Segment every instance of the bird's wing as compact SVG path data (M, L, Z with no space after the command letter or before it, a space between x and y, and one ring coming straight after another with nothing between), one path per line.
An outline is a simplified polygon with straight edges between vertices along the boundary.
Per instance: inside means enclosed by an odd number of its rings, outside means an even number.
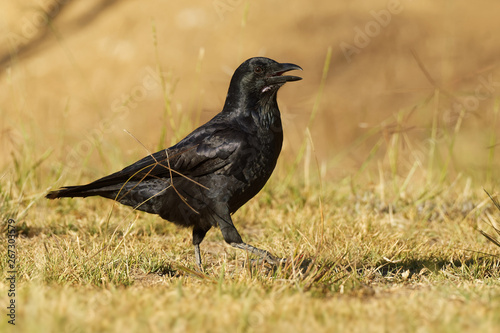
M149 155L119 171L95 181L90 184L94 188L114 185L131 181L142 181L147 179L158 178L181 177L190 178L215 173L232 163L230 156L244 145L243 137L241 133L230 129L220 129L209 134L192 137L188 140L183 140L173 147L159 151L153 154Z

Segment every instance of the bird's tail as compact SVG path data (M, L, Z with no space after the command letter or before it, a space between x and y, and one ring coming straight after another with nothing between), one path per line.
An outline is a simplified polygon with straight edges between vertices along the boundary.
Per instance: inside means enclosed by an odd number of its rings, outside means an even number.
M82 197L97 196L101 196L114 199L116 195L120 190L122 186L119 184L115 185L101 186L96 182L85 185L71 186L66 186L54 191L49 192L46 196L47 199L54 199L68 197Z
M100 195L100 193L96 193L96 189L89 189L87 185L80 186L66 186L59 189L49 192L46 196L46 198L51 199L61 198L66 197L84 197Z
M68 197L80 197L99 196L118 201L122 204L130 206L135 209L155 214L159 214L157 207L157 203L160 197L158 195L164 193L170 187L169 182L161 180L153 180L141 182L135 181L128 182L125 184L116 184L101 186L103 182L99 180L86 185L72 186L66 186L46 194L46 198L53 199Z

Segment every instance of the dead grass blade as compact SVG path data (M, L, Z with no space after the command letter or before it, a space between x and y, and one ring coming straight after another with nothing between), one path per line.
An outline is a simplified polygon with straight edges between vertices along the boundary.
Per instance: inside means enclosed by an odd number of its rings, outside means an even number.
M487 239L495 245L500 248L500 237L498 240L495 235L493 235L489 234L484 231L479 229L479 232ZM494 198L489 192L483 189L498 210L500 211L500 203L499 203L498 199ZM500 229L493 225L494 224L489 223L489 224L498 235L500 236Z

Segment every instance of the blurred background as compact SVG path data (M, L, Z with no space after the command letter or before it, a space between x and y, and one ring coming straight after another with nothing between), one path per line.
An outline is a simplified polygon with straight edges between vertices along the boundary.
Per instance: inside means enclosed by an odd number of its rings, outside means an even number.
M64 172L63 182L89 181L129 164L147 153L172 144L221 110L231 75L240 63L253 56L266 56L281 62L292 62L303 67L302 81L290 83L281 89L278 97L285 130L285 144L279 167L313 168L326 179L333 180L356 174L378 177L385 172L415 181L435 168L446 179L452 180L461 175L476 178L483 184L497 184L499 143L498 98L500 91L499 58L500 2L487 0L469 1L316 1L280 0L254 1L232 0L189 1L87 0L23 0L0 2L0 120L1 140L0 171L5 178L15 169L38 173L47 179L39 185L50 186Z

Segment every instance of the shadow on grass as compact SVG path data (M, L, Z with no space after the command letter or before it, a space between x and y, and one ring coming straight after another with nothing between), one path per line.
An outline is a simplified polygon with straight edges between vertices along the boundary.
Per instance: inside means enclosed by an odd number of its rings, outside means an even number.
M432 274L436 275L441 274L450 278L455 277L475 279L482 279L500 276L500 260L497 256L486 254L478 254L466 259L442 258L408 259L397 262L380 261L375 265L371 267L364 267L361 269L357 269L357 273L363 276L367 271L370 273L378 273L381 277L390 279L395 277L402 276L408 280L414 277L420 277Z
M342 257L335 261L319 260L301 255L277 265L247 261L240 263L240 267L244 267L252 275L260 275L273 276L277 278L296 278L313 282L338 281L356 275L358 279L371 278L375 275L388 281L401 276L406 280L416 277L441 274L451 277L455 276L463 278L471 277L476 279L500 276L500 258L492 255L478 255L466 259L434 258L416 259L409 259L393 262L382 260L373 265L359 266L343 262ZM168 264L155 268L150 271L160 276L177 277L183 276L183 273L194 274L190 269ZM205 273L194 272L196 276L202 273L206 277Z
M170 265L161 265L157 267L150 271L150 274L155 274L161 277L178 277L180 276L179 271Z

